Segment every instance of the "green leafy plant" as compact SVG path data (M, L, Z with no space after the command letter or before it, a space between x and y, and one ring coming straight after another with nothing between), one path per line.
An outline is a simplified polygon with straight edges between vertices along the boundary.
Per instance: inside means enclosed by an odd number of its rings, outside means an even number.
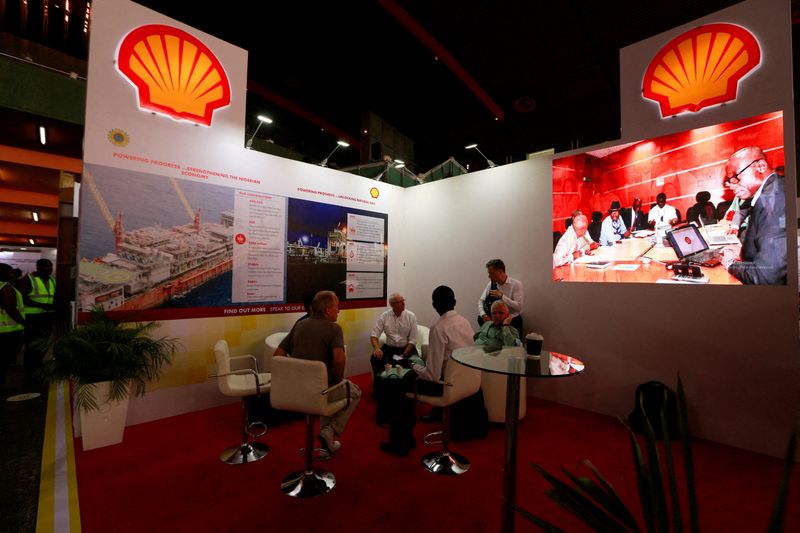
M685 396L682 380L678 376L678 421L684 459L685 479L684 488L688 505L688 517L684 518L679 501L679 494L668 431L664 431L663 460L650 419L644 416L644 451L640 446L635 432L622 420L629 433L643 523L641 527L633 514L613 487L590 461L584 460L580 464L588 468L593 477L580 476L561 466L561 470L568 481L563 481L538 465L532 465L552 486L545 493L551 499L594 530L605 532L682 532L686 523L692 533L699 532L699 515L695 486L694 467L689 436ZM770 533L783 531L789 480L793 469L800 427L795 427L789 440L778 497L767 529ZM515 505L517 511L544 531L563 532L561 528ZM665 411L667 396L666 391L660 412L661 428L667 428ZM640 407L644 410L640 397Z
M43 341L43 348L52 351L52 358L44 362L37 375L46 382L56 382L71 381L74 387L74 400L77 407L85 411L98 409L99 404L95 394L97 382L110 381L108 397L99 402L124 400L130 392L143 397L147 382L158 380L164 365L171 363L171 358L180 346L178 339L165 337L154 339L150 335L158 326L157 322L141 323L125 323L109 318L100 307L92 310L88 320L74 328L54 333Z

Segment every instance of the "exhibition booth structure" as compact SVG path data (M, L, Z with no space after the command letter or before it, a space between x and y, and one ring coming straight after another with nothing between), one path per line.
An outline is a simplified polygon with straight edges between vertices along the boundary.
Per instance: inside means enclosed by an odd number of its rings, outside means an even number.
M93 6L80 215L78 309L80 316L99 305L116 318L159 321L159 333L180 339L183 349L145 397L132 399L126 421L130 425L232 402L217 390L213 346L225 339L233 355L265 353L265 337L292 328L305 296L327 288L340 297L350 376L369 371L369 332L391 292L401 292L421 324L431 325L438 318L429 301L432 289L444 283L455 290L458 311L471 320L486 279L485 261L502 257L509 275L523 282L525 329L543 334L545 348L575 355L588 364L581 378L536 385L535 396L610 416L627 413L636 385L654 379L674 386L679 373L685 383L694 436L778 456L800 408L796 251L797 221L789 2L750 0L621 50L622 139L607 145L519 162L407 188L248 150L244 142L247 52L126 0L109 0ZM733 200L728 163L733 152L748 147L760 148L769 167L785 175L785 208L775 214L783 231L782 277L751 286L717 266L720 282L676 283L659 254L645 264L641 250L606 257L609 266L590 273L582 262L553 269L554 232L566 233L565 222L577 210L588 216L630 206L638 196L646 214L662 192L683 217L704 190L715 207ZM633 238L668 255L674 250L646 230ZM725 218L703 219L716 228Z

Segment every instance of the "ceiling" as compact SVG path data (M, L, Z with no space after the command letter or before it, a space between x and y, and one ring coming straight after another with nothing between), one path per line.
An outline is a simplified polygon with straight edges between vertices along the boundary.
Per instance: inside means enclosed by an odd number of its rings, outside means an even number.
M194 0L143 0L139 3L248 51L247 129L242 142L257 128L256 114L270 115L275 122L258 130L258 137L292 150L308 162L320 162L342 137L354 146L337 151L328 166L346 166L364 163L357 146L368 138L363 133L363 114L373 112L414 142L414 155L407 167L420 174L452 157L471 170L486 168L486 158L464 146L477 142L482 153L499 165L522 159L529 153L550 148L563 151L619 138L619 49L736 3L732 0L676 0L643 2L639 0L496 1L432 1L354 0L346 2L247 2L233 0L202 5ZM85 61L87 44L81 37L81 13L86 7L86 0L73 0L70 26L54 33L53 24L44 32L39 2L30 2L24 26L19 10L23 0L9 0L0 4L0 32L23 37ZM29 142L35 150L37 118L0 109L0 144L13 146ZM72 157L81 157L81 130L76 126L51 120L54 140L47 149ZM799 0L793 0L794 29L798 28ZM58 3L51 2L51 17L59 16ZM0 220L11 214L0 205Z

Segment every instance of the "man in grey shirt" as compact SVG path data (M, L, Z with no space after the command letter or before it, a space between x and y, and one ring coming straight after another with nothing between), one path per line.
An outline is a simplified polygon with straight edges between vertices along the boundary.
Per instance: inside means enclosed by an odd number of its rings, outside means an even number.
M329 385L334 385L343 380L346 361L342 328L336 322L339 310L339 301L334 292L322 291L316 294L311 304L311 317L296 323L290 332L279 345L273 356L287 356L324 362L327 368ZM337 437L342 434L349 418L354 411L362 394L358 386L350 381L350 405L330 417L322 417L320 421L320 431L318 438L322 447L331 453L338 451L342 445ZM335 401L344 398L347 388L343 387L332 392L329 401Z

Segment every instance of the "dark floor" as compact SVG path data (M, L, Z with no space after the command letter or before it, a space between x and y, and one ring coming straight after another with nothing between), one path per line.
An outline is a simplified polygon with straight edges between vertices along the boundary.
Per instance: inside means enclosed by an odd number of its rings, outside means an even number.
M38 502L42 452L47 406L47 390L40 386L29 386L22 366L12 366L8 371L6 392L0 397L0 518L0 532L17 533L35 532ZM7 397L36 391L42 393L39 397L22 401L6 401Z

